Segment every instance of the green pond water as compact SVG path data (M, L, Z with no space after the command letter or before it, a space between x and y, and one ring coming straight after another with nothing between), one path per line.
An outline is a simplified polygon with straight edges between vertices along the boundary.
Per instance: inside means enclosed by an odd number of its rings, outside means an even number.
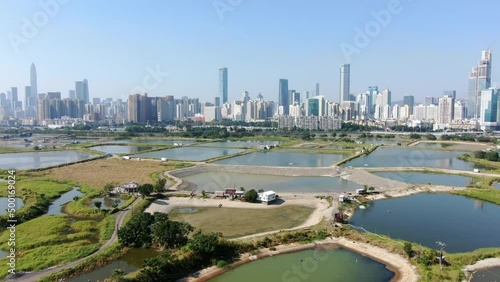
M371 232L387 235L391 237L417 243L432 248L437 249L436 241L441 241L447 245L445 251L453 253L472 251L481 248L500 247L500 206L486 202L455 195L445 194L430 194L424 193L401 198L373 201L366 205L366 209L357 209L348 223L358 227L362 227Z
M320 282L353 281L376 282L389 281L395 274L386 268L386 266L371 259L345 249L323 250L307 250L294 253L269 257L251 262L238 267L212 279L208 282L253 282L257 281L262 282L287 282L316 281Z
M58 215L65 214L62 210L62 206L69 202L73 201L74 197L80 197L84 195L81 191L80 193L79 187L74 187L73 189L63 194L52 203L49 207L47 215Z
M257 189L272 190L278 192L334 192L353 191L364 187L353 182L348 181L338 177L298 177L288 176L258 175L219 172L206 172L182 178L198 186L197 190L202 191L211 192L218 191L233 187L237 188L244 187L248 190L251 189Z
M348 156L349 155L331 154L305 153L283 152L258 152L222 160L214 163L221 164L244 165L278 166L303 167L323 167L330 166L334 163Z
M145 259L154 257L159 254L155 250L151 249L146 249L139 248L135 249L131 249L124 255L117 260L113 261L113 262L95 270L67 280L65 281L70 282L76 282L99 281L105 281L103 280L112 276L114 269L122 269L125 273L129 273L137 270L142 267L143 261Z

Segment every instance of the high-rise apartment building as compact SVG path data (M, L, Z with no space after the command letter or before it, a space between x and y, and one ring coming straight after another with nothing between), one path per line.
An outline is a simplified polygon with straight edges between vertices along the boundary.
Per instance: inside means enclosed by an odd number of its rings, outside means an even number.
M223 104L228 103L228 69L225 67L219 69L219 97L221 97L222 101Z
M437 122L440 124L450 124L454 118L455 98L454 98L450 96L445 96L440 98L439 99L439 107L438 118Z
M491 50L484 50L481 55L481 59L478 65L473 67L469 75L468 84L468 92L467 111L470 118L480 118L480 105L482 100L481 97L482 90L489 89L491 86L491 74L492 58L492 54Z
M407 95L403 97L403 105L408 105L409 109L409 114L412 115L413 115L414 101L414 96L412 95Z
M345 101L349 101L350 87L350 64L344 64L340 66L340 89L339 94L340 92L340 104L341 104Z

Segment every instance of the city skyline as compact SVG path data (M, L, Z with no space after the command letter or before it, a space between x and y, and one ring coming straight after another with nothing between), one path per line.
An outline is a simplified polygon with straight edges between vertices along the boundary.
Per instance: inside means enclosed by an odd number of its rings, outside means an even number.
M73 83L85 76L91 83L91 97L125 98L141 85L150 70L170 74L147 92L151 95L199 96L203 100L210 101L218 94L217 69L224 66L231 70L231 79L229 83L229 101L235 100L246 90L253 98L259 93L277 101L279 78L288 78L292 90L313 92L314 82L320 82L323 94L328 100L337 101L339 93L338 66L345 63L351 63L351 94L363 92L368 85L378 85L381 89L390 88L396 101L407 95L413 95L421 102L425 96L439 96L445 89L457 89L457 98L465 99L467 95L467 74L472 66L477 64L477 51L489 48L495 50L495 40L499 39L489 28L473 29L464 24L460 19L479 11L486 5L494 11L500 4L492 0L456 5L449 11L450 0L432 4L433 9L428 9L429 1L401 1L402 13L392 15L391 21L364 47L348 61L339 46L343 43L353 44L357 28L362 29L375 18L371 13L386 9L388 1L365 1L360 10L358 3L344 3L340 5L318 0L314 5L288 1L286 7L289 17L276 17L276 12L284 6L279 3L259 1L237 5L221 19L211 2L198 5L176 2L152 2L148 5L129 2L122 2L123 13L104 16L106 12L114 7L113 3L72 1L60 7L59 11L28 43L20 45L17 54L6 39L0 45L0 55L5 67L0 70L0 90L5 91L13 86L22 89L30 83L25 71L33 61L38 67L39 92L59 91L64 93L73 88ZM31 19L35 12L42 9L35 0L18 3L2 1L0 35L21 34L24 18ZM499 25L495 17L481 17L476 22L477 26L493 27ZM131 21L137 13L148 14L148 20ZM493 65L492 83L500 81L498 73ZM276 44L295 38L301 38L297 44ZM428 67L438 62L440 66L428 72ZM313 12L316 16L303 21L304 16ZM426 22L422 22L421 15L424 10L427 16ZM292 33L279 33L285 26ZM256 18L260 21L252 21L252 29L248 25L249 20ZM450 15L447 21L442 20L443 14ZM432 32L421 33L432 26ZM191 15L188 20L184 17L186 13ZM138 41L145 44L128 44ZM92 17L82 17L90 13Z

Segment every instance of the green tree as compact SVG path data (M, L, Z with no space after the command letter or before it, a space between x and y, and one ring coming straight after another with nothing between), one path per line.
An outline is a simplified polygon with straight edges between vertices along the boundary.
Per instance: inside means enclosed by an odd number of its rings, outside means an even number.
M491 152L486 152L485 156L485 160L486 159L489 161L497 162L499 160L499 156L497 152L493 151L489 151Z
M115 199L112 206L113 208L117 208L120 204L120 200L119 199Z
M431 134L428 134L424 137L428 140L437 140L437 137L435 135Z
M135 213L125 227L119 229L118 234L119 242L125 246L136 247L141 247L148 246L152 243L151 227L155 221L155 217L148 213Z
M160 193L164 191L165 189L166 179L164 178L158 178L154 185L154 192Z
M260 189L259 188L258 193L263 193L264 191L264 189Z
M257 202L258 194L254 189L252 189L246 192L245 193L243 197L247 202L253 203Z
M102 202L100 201L94 201L94 206L98 209L100 209L102 205Z
M117 186L116 184L111 183L107 183L103 188L103 192L107 195L108 195L112 192L113 188Z
M475 158L479 158L481 159L485 158L486 154L486 152L482 151L476 151L474 152L474 156Z
M190 224L181 222L166 220L167 221L155 222L152 228L152 234L153 242L161 246L172 247L176 247L185 245L188 241L188 236L194 229Z
M140 193L144 196L149 196L154 190L154 188L152 184L146 183L147 184L140 185L138 188L139 193Z
M412 244L408 242L407 242L405 243L404 244L403 249L405 253L406 253L409 258L411 258L413 250L412 249Z

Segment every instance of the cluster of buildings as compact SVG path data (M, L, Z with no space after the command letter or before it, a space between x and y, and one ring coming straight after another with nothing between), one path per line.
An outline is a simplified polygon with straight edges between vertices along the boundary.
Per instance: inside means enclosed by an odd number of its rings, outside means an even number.
M500 113L499 88L491 88L491 71L492 55L491 50L483 50L478 65L473 68L469 76L469 84L468 99L464 100L457 99L456 89L444 91L441 97L426 96L423 103L416 103L413 95L405 95L402 101L393 101L390 89L379 90L378 86L369 86L366 92L355 94L350 94L350 64L340 65L339 94L338 102L329 101L317 91L313 97L307 96L304 101L300 101L300 93L288 89L288 79L279 79L278 119L280 128L329 129L340 127L341 121L351 121L371 125L387 127L397 125L405 125L415 127L425 127L437 130L455 129L464 130L486 129L496 130L500 129ZM331 123L334 128L330 128Z
M152 124L191 119L196 121L211 122L227 119L247 122L271 120L277 121L280 129L298 128L314 130L319 129L326 130L339 129L343 121L350 121L370 125L386 127L400 125L438 129L500 129L500 93L498 88L491 88L491 76L492 54L491 50L483 50L478 65L473 67L469 75L468 99L458 100L456 90L445 91L441 97L425 97L423 103L416 103L413 95L405 95L401 101L393 101L391 89L381 89L377 86L369 86L366 92L355 94L350 93L350 64L340 65L339 92L338 102L331 101L321 94L319 82L314 85L314 90L301 92L290 88L288 79L278 79L278 101L265 100L260 92L254 99L247 90L242 93L241 99L230 102L228 98L228 69L224 67L219 69L219 95L211 102L202 102L197 98L183 97L179 99L171 95L156 97L140 94L129 95L126 101L110 99L89 98L89 85L87 80L75 81L75 90L69 90L68 97L62 98L60 92L38 93L36 67L32 63L30 75L30 86L26 86L24 103L18 99L18 87L13 87L6 93L0 93L0 123L13 119L27 125L67 125L82 122L91 122L108 125L132 123L143 124Z

